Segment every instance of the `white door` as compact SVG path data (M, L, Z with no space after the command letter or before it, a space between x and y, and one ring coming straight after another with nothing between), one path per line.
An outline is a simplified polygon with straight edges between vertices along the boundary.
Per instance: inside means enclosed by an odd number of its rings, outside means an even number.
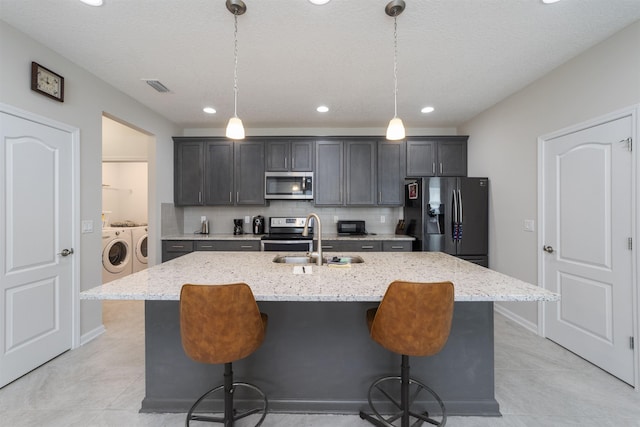
M545 336L630 384L634 383L634 354L630 344L633 333L633 258L629 240L632 235L632 156L630 140L633 130L633 117L628 115L542 141L543 181L543 247L541 251L544 287L561 294L560 303L545 303Z
M72 212L73 133L4 111L0 111L0 202L0 268L1 272L0 297L0 388L70 348L72 343L73 293Z

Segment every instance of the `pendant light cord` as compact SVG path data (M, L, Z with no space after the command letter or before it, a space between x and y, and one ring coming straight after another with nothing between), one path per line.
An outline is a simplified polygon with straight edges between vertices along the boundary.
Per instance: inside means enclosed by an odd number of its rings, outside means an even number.
M397 118L397 91L398 93L397 84L397 18L398 17L394 16L394 118Z
M238 79L237 75L238 61L238 45L237 34L238 30L237 17L237 13L234 13L234 117L238 117L237 114L237 105L238 83L237 85Z

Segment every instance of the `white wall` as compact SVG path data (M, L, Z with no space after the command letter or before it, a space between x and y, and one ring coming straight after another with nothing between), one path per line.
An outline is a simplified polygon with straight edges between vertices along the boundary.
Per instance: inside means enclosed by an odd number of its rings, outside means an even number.
M69 125L80 129L80 169L81 201L80 212L82 220L93 220L95 232L81 235L81 267L80 288L84 290L101 284L101 264L99 255L101 251L101 172L102 152L101 145L103 112L155 135L155 143L149 148L150 204L154 208L148 213L151 229L159 230L160 203L173 201L173 182L171 173L160 173L160 171L171 171L173 167L173 144L170 136L179 134L179 128L81 68L0 20L0 56L2 64L0 68L0 101L13 106ZM60 103L38 94L30 90L30 73L31 61L36 61L65 77L65 103ZM101 303L84 300L81 305L81 335L89 334L102 325ZM160 258L160 237L150 233L149 254L152 263Z
M523 219L537 219L537 137L640 102L640 22L637 22L561 66L524 89L477 116L459 128L460 133L469 135L469 175L490 177L490 267L532 283L538 283L537 264L541 249L537 247L537 233L523 231ZM536 303L502 303L499 308L508 310L525 324L534 327L538 319Z
M115 222L132 221L139 224L147 223L148 215L148 171L147 162L102 162L102 210L108 212L108 218L109 224Z

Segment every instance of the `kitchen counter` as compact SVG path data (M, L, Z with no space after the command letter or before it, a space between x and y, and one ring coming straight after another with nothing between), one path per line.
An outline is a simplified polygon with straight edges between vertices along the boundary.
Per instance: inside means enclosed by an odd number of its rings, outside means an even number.
M352 264L350 268L335 268L327 266L308 265L313 274L293 274L294 267L290 264L278 264L271 262L278 252L194 252L81 293L80 298L88 299L179 300L180 287L186 283L207 284L245 282L250 285L257 301L291 301L376 302L380 301L389 283L398 279L409 281L428 282L449 280L454 283L456 301L536 301L557 299L557 295L541 288L440 252L412 252L388 254L381 252L360 253L365 262L361 264ZM346 254L326 252L325 257Z
M293 265L272 263L277 252L195 252L81 293L81 299L145 299L145 394L141 412L185 412L200 395L222 381L224 365L208 365L194 362L185 355L181 345L179 311L179 291L184 282L205 284L247 282L252 288L260 309L269 316L266 338L258 350L244 359L234 362L235 379L253 383L261 387L268 396L270 412L355 413L368 407L367 392L371 383L381 375L399 375L400 356L389 352L370 339L364 315L380 301L389 283L394 280L421 281L451 280L455 286L455 303L452 327L447 344L436 356L411 358L412 375L436 390L445 403L449 415L501 416L495 396L494 371L493 301L551 301L559 299L557 295L535 286L445 254L433 252L382 253L376 252L358 253L366 262L346 268L310 265L313 274L293 274Z

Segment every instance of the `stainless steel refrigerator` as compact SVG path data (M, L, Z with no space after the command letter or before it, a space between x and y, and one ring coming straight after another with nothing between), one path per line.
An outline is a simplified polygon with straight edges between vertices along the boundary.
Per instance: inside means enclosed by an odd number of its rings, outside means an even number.
M416 238L413 244L413 251L441 251L484 266L488 268L488 178L451 177L409 178L405 186L405 198L404 217L407 233Z

